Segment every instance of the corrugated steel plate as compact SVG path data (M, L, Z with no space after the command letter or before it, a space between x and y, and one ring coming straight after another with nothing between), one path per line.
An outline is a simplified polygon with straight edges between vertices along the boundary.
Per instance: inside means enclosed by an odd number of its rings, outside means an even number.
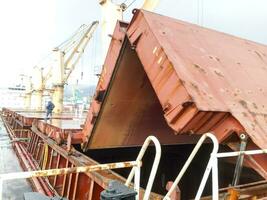
M267 52L267 47L263 45L191 24L167 17L141 10L136 12L127 32L129 39L134 46L150 80L160 100L162 105L167 107L165 117L171 126L175 128L175 121L173 120L181 110L186 102L194 104L198 110L205 111L217 111L231 113L243 127L255 143L262 148L267 148ZM177 91L181 91L182 95L178 95ZM174 69L175 73L168 73Z
M141 10L136 10L133 18L127 30L127 36L124 40L124 44L116 58L109 53L106 60L104 69L110 69L111 74L107 80L105 87L106 92L102 103L98 105L95 120L91 121L91 127L84 132L89 138L85 148L99 148L140 145L145 136L150 133L155 134L165 144L172 144L182 142L192 143L192 138L187 138L183 141L178 138L173 138L174 134L198 135L212 130L219 140L223 141L233 133L247 132L256 145L262 148L266 148L267 140L266 132L267 126L267 83L267 47L256 43L167 17ZM267 178L266 169L266 156L255 156L247 162L255 167L260 174ZM161 106L156 113L149 109L149 101L156 105L157 100ZM157 120L159 115L163 115L172 131L164 125L164 120ZM156 99L150 94L148 83L150 83L155 93ZM141 65L144 71L132 68L140 68ZM133 56L130 50L138 54ZM238 148L238 142L233 148L234 149ZM252 142L249 146L253 146Z

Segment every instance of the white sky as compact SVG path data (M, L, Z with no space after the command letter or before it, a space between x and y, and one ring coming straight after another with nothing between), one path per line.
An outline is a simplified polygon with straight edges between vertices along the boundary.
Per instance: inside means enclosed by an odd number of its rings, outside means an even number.
M0 53L1 57L0 64L1 69L0 78L0 87L9 85L19 81L19 74L29 72L31 68L37 64L43 57L50 53L52 49L66 39L83 23L87 24L93 21L101 18L100 8L97 0L0 0ZM193 23L200 23L204 26L235 35L261 43L267 44L267 0L162 0L155 11L162 14ZM93 62L91 58L93 52L87 52L82 60L80 65L73 75L77 78L82 70L88 73L93 71L92 67L87 64L95 65L99 64L95 57ZM140 6L143 0L137 0L129 9L126 19L130 19L132 8ZM99 45L96 38L89 48L91 51ZM88 79L83 81L91 85L90 77L84 77ZM123 0L116 0L116 2L123 2ZM87 69L86 67L91 67L91 69ZM127 3L133 2L128 0Z

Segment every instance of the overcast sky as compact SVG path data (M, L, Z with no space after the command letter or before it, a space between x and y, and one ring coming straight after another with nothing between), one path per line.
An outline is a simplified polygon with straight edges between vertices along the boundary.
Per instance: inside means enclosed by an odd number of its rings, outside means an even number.
M100 8L98 4L98 0L2 0L0 3L0 24L1 28L0 35L0 49L1 61L0 86L4 86L19 82L19 73L26 73L44 57L51 52L52 49L70 36L80 25L84 23L88 24L94 20L99 20L101 16ZM267 44L267 0L161 0L155 12L182 20L197 24L261 43ZM85 72L83 83L90 84L94 82L88 74L94 74L93 66L100 64L93 52L94 51L99 52L97 38L92 40L88 49L72 77L76 80L82 70ZM131 15L131 11L134 7L138 7L142 4L142 0L136 0L128 10L125 19L130 21ZM129 0L125 2L130 4L133 0ZM118 3L124 1L116 0ZM98 35L100 30L97 30Z

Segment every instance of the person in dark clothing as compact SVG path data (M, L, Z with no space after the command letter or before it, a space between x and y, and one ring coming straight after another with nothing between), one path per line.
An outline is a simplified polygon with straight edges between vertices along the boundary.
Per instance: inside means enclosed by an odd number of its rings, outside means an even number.
M46 119L48 119L52 117L52 112L55 106L52 102L53 101L48 101L48 103L46 107Z

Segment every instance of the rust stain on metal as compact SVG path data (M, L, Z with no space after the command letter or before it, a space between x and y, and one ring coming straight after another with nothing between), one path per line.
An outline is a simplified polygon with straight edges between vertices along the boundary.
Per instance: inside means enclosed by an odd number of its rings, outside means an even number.
M230 113L229 117L238 122L233 126L228 128L228 133L216 133L218 138L224 138L234 131L237 132L244 131L248 133L254 143L261 148L266 148L267 140L267 125L266 120L267 108L267 74L266 70L267 66L267 48L266 46L198 26L163 16L141 10L137 10L134 17L129 26L127 33L130 42L134 43L137 37L142 36L136 45L136 51L159 99L161 104L164 105L166 101L164 95L168 97L168 101L172 101L172 106L176 107L184 102L184 100L178 99L173 101L169 99L175 99L179 92L166 93L166 87L162 85L172 85L180 83L188 97L194 104L199 111L212 112L225 112ZM161 81L160 87L156 85L155 80L165 80L168 75L165 73L154 73L161 67L154 61L158 59L154 54L147 53L153 50L156 46L161 49L166 55L167 60L164 62L170 62L173 67L172 73L176 75L176 78L169 81ZM171 121L165 113L165 117L169 125L177 131L181 133L181 120ZM186 113L183 111L175 114L181 119ZM197 115L194 115L186 122L190 124ZM226 126L228 120L224 119ZM213 129L219 131L215 126ZM160 34L163 30L165 34ZM146 35L142 34L146 31Z
M193 64L194 67L202 73L206 73L206 72L203 68L196 64Z
M85 148L101 148L140 145L147 134L153 133L165 144L191 143L195 140L194 136L210 131L214 132L221 142L234 133L247 132L254 143L261 148L267 148L266 122L267 108L267 56L267 47L262 45L212 30L153 13L141 10L135 10L133 18L127 29L123 44L117 46L116 55L109 53L105 63L105 70L109 70L109 75L106 79L104 87L100 82L98 88L103 87L105 93L101 102L93 101L87 120L83 134L87 136ZM98 113L94 120L90 113ZM107 138L103 143L102 137Z
M124 22L117 22L113 35L113 38L116 38L116 40L111 40L111 43L108 52L99 81L97 85L95 94L90 106L88 113L83 130L82 131L82 132L84 136L84 142L88 142L87 141L90 136L95 124L96 120L98 117L99 111L109 83L116 63L116 60L119 54L123 39L124 39L126 30L128 24Z
M142 166L141 162L135 162L113 163L101 165L77 151L73 149L72 151L72 155L69 155L65 145L60 146L53 140L49 138L43 133L38 130L36 126L39 123L33 123L31 130L31 138L30 143L26 146L20 143L14 143L15 150L21 160L22 166L28 171L35 171L42 166L49 171L43 171L31 172L33 186L36 190L49 196L59 195L73 199L99 199L100 193L103 189L107 188L109 180L114 179L125 182L125 179L108 169L111 169L109 168L130 167L134 165ZM12 120L16 112L8 109L3 109L4 122L12 138L15 137L15 132L16 128L12 129L12 127L17 127L16 121ZM42 158L45 146L47 146L48 150L47 160L46 164L41 164L44 162L44 158ZM159 195L151 193L152 199L161 199L163 198ZM5 178L9 179L14 176L14 172L12 176L6 175ZM141 198L145 190L141 189L140 196ZM42 178L38 176L49 176L49 178ZM106 170L104 171L97 171L99 170ZM18 153L22 151L24 153Z

